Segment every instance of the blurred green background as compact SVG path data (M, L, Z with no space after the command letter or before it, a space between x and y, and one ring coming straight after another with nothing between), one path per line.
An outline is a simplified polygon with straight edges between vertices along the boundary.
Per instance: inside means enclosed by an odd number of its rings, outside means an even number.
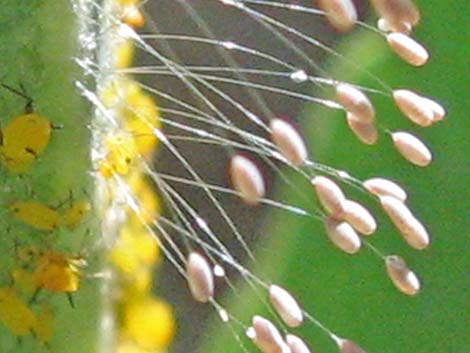
M385 127L412 131L432 148L435 158L430 167L423 169L408 164L396 153L386 135L381 135L378 147L371 148L360 144L350 132L340 114L307 108L302 120L308 132L308 140L314 160L345 170L362 179L374 176L383 176L400 182L409 192L409 205L430 231L434 242L427 250L420 252L409 249L374 202L348 189L350 197L363 200L378 216L380 231L369 240L386 254L401 254L422 279L423 291L416 297L407 297L396 290L387 277L381 260L366 248L354 256L344 255L330 244L320 223L273 212L267 221L257 248L260 263L255 272L290 289L307 310L339 335L356 340L369 352L394 353L470 353L470 281L469 198L470 156L468 103L470 96L470 37L467 30L470 20L470 0L447 1L425 0L418 2L424 19L413 35L431 50L431 61L423 68L410 68L385 49L385 43L372 33L358 33L344 41L340 48L340 52L353 57L392 87L412 89L435 98L448 109L448 119L430 128L418 128L407 122L389 100L378 96L372 97L379 113L379 120ZM206 332L200 352L241 352L240 343L231 337L231 332L214 316L214 326ZM267 313L249 288L240 293L231 293L227 299L231 311L246 322L252 313ZM316 352L338 352L334 343L311 323L293 332L301 334ZM358 83L370 84L362 74L340 62L333 62L329 65L334 75ZM281 200L311 208L314 201L305 203L280 186Z

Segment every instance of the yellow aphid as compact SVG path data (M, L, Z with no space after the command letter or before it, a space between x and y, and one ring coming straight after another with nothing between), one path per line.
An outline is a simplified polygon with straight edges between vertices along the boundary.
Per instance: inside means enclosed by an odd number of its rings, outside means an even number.
M156 194L154 189L142 173L138 173L128 180L128 184L132 193L136 200L139 208L138 215L132 210L130 216L133 223L139 224L143 222L150 224L157 218L160 213L160 205L157 194Z
M159 248L152 236L142 225L124 227L120 232L116 245L110 254L110 258L113 264L121 271L125 273L133 273L137 271L142 267L147 267L154 264L158 260L159 254Z
M2 128L2 139L0 147L0 153L1 159L6 168L12 173L17 174L24 173L29 169L36 158L41 155L49 143L51 135L52 127L50 121L43 117L35 113L26 113L15 118Z
M149 96L142 91L126 97L127 104L122 111L124 122L124 126L135 138L138 151L142 156L147 156L154 151L158 141L153 131L153 130L160 127L159 114L155 101Z
M44 230L51 231L55 229L59 226L60 222L60 215L57 211L46 205L42 203L34 201L29 201L23 202L19 201L13 203L9 205L9 208L15 218L21 221L30 226L40 230Z
M15 336L21 336L30 334L36 324L36 318L32 310L22 301L17 296L13 289L3 287L5 288L0 288L0 322L10 330Z
M134 43L130 40L124 40L118 44L114 50L115 53L113 57L115 62L114 61L114 65L116 69L124 69L130 67L132 63L134 56L135 49L134 48Z
M109 86L105 88L101 94L101 98L105 106L114 110L114 114L122 120L125 130L134 137L138 153L144 157L148 157L153 152L157 145L158 141L153 131L161 126L159 119L160 115L156 104L152 97L146 94L138 84L131 80L119 79L112 82Z
M152 126L156 121L158 124L159 113L154 100L142 90L141 86L134 81L127 79L116 79L109 84L109 86L102 90L101 97L102 103L108 108L116 110L123 120L129 121L137 118L138 119L147 121Z
M52 336L53 332L54 313L51 305L45 303L41 305L39 313L37 314L37 318L36 323L33 329L35 338L41 343L46 344L49 342Z
M154 151L158 144L158 140L155 135L154 130L159 127L158 119L151 123L147 120L143 120L137 116L131 120L127 120L125 123L125 129L134 136L135 141L137 149L139 153L142 157L151 157ZM155 114L158 114L156 108L155 110Z
M134 139L133 137L122 134L114 136L110 136L105 140L104 144L106 151L106 157L99 162L98 168L102 177L108 178L115 174L126 175L129 171L131 166L135 161L138 156Z
M167 346L170 342L174 334L175 324L172 312L170 306L164 302L154 298L149 297L126 303L123 312L123 331L125 335L134 341L143 348L154 349Z
M130 27L137 28L144 26L145 22L145 18L143 14L137 6L125 6L122 11L122 12L121 20Z
M142 229L136 229L133 233L130 229L122 231L129 234L123 236L128 238L132 243L133 247L133 251L138 254L138 258L141 263L145 265L151 265L155 264L158 259L159 255L159 248L155 240L149 230L142 227Z
M41 254L37 260L36 267L34 268L33 277L34 282L37 288L39 288L54 292L62 292L69 293L77 291L79 287L80 277L79 267L85 266L84 258L73 256L67 254L48 250Z
M112 109L122 109L126 107L127 101L127 97L131 97L142 93L142 89L136 82L129 79L119 78L118 79L112 80L100 91L100 98L105 107Z
M105 160L101 160L98 166L98 170L101 176L105 178L110 178L112 177L114 173L112 165Z
M86 201L81 201L73 203L71 207L64 212L62 220L64 225L68 228L72 230L82 221L86 214L91 208L90 202Z
M151 156L157 146L158 141L152 130L158 126L151 126L147 121L136 119L131 120L125 123L125 128L134 136L136 145L138 150L139 154L145 157Z
M135 271L125 278L122 288L123 288L123 296L124 300L135 300L135 298L141 298L149 294L151 290L153 281L153 277L154 273L152 268L145 267L141 267Z

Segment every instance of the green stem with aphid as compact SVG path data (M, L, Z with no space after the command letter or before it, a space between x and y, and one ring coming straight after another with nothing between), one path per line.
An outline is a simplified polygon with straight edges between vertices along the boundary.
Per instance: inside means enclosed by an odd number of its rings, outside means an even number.
M37 315L43 305L51 304L53 317L52 336L50 342L39 342L37 332L17 337L0 321L0 351L5 352L96 352L99 338L100 296L100 283L89 275L100 272L100 254L87 258L92 252L93 244L99 239L93 215L87 215L86 220L72 231L62 226L50 231L39 230L15 218L7 207L10 203L18 201L43 203L62 214L67 207L70 194L74 199L91 201L94 180L90 175L90 132L87 126L90 122L91 112L90 106L80 95L75 86L75 81L84 79L83 72L73 60L80 56L77 15L70 0L51 0L19 2L14 0L2 1L0 12L0 78L2 86L0 94L0 115L2 129L25 111L25 95L30 99L35 113L48 120L52 127L63 126L62 130L51 128L50 140L43 152L37 156L29 169L20 175L12 174L2 159L0 170L2 184L0 222L3 232L0 242L2 253L1 287L13 287L18 297ZM38 290L36 295L21 291L11 278L12 272L22 267L29 268L37 265L19 258L18 252L27 247L32 247L41 251L52 250L83 257L87 260L89 266L80 269L79 289L70 294L76 307L72 308L65 292L49 292L45 289ZM22 131L18 129L18 139L22 139Z

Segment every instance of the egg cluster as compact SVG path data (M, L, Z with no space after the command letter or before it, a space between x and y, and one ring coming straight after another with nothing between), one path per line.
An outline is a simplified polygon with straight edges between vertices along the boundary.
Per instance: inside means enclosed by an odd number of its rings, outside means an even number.
M163 256L187 282L192 299L215 310L243 348L243 334L263 353L307 353L311 350L294 329L305 324L315 325L344 353L364 353L358 344L334 332L308 312L305 305L282 284L260 276L244 265L245 258L234 255L234 246L223 237L230 235L247 257L257 260L239 223L220 199L223 193L247 208L266 206L323 223L327 239L333 246L350 255L359 253L364 245L380 259L391 282L403 293L412 297L421 291L420 279L399 255L387 255L368 239L380 228L374 214L350 196L353 187L379 205L409 246L422 251L432 242L426 228L406 205L407 193L399 184L380 176L364 180L314 160L298 125L279 115L262 95L273 94L281 99L295 99L338 111L360 143L378 145L380 135L387 135L400 155L412 164L423 168L432 162L431 150L410 132L388 130L376 116L375 95L386 97L414 124L424 128L438 123L447 115L442 105L409 89L392 89L377 79L380 88L370 88L332 78L295 44L298 40L330 54L336 51L279 19L268 10L325 17L336 30L344 33L360 25L380 35L395 54L411 66L423 66L428 60L428 51L410 36L421 16L411 0L370 1L381 18L376 29L360 21L353 0L318 1L318 9L308 4L253 0L213 0L211 4L260 26L288 49L281 55L233 36L234 40L219 39L189 1L176 1L202 32L198 34L165 33L153 28L151 34L141 34L139 29L146 23L140 0L111 0L102 2L82 1L93 10L88 22L93 29L92 35L79 35L84 48L94 52L90 57L74 59L85 73L82 81L76 81L76 87L93 109L90 132L92 191L63 190L70 195L54 202L35 195L36 184L26 179L24 194L10 192L3 211L10 215L7 232L11 238L12 259L0 291L0 322L16 337L30 336L41 345L53 349L54 319L58 318L57 299L67 298L70 308L81 308L74 298L90 279L100 279L100 335L111 337L107 350L118 353L166 353L173 337L176 324L171 307L154 293L153 278ZM6 92L26 101L23 113L3 122L0 132L0 161L9 178L35 177L30 171L46 155L59 127L37 112L25 88L1 83ZM222 300L221 282L239 292L231 277L236 272L250 287L275 320L264 317L262 312L249 312L250 322L237 317ZM179 142L224 150L231 185L210 181L190 159L197 149L186 152ZM269 177L262 166L271 168L292 191L299 192L285 170L297 175L311 187L300 192L315 205L302 207L271 199ZM155 167L154 155L160 145L186 173L178 175ZM172 91L162 79L145 84L135 80L133 75L146 74L174 79L180 89ZM207 50L201 63L179 56L177 41L188 52L199 46ZM180 191L177 184L196 189L204 203L204 210ZM301 87L312 84L334 92L329 98L319 98ZM155 65L132 66L136 48ZM223 235L206 209L212 208L228 230ZM83 239L84 249L62 245L65 238ZM100 258L98 271L88 265L95 256ZM284 55L287 50L298 55L298 62ZM268 77L276 77L276 83L269 83ZM221 59L210 64L209 57ZM236 86L236 95L227 87ZM259 61L263 69L251 63Z
M342 353L365 352L358 344L337 334L306 311L290 292L281 285L259 277L234 256L205 209L193 205L193 201L179 193L177 184L197 189L208 208L212 207L248 257L256 259L239 227L218 197L223 194L238 197L248 208L266 205L323 222L328 240L346 254L357 254L364 244L380 259L390 280L400 292L410 296L418 294L421 288L419 279L400 256L385 254L367 238L378 231L375 215L342 190L355 188L379 204L408 244L419 251L427 248L431 240L426 228L413 214L406 204L406 193L397 183L382 177L361 179L312 159L308 146L296 124L282 118L264 98L264 94L276 94L281 99L296 99L338 111L359 141L367 145L377 145L381 135L386 136L400 155L413 165L424 167L432 162L432 154L423 142L409 132L390 130L383 125L375 105L376 95L384 96L413 123L423 128L439 123L446 115L444 108L429 98L408 89L393 89L376 78L379 88L367 88L331 77L294 43L298 41L329 53L338 53L293 25L285 24L268 10L287 10L294 14L325 17L335 29L342 32L361 26L375 32L400 59L412 66L424 66L430 56L423 46L410 36L421 15L411 0L370 1L380 17L377 29L359 21L356 6L351 0L319 1L317 7L273 1L243 0L220 0L212 2L215 8L250 18L299 57L298 62L261 46L246 43L235 35L221 39L211 30L209 18L204 19L188 1L176 1L182 14L186 12L201 32L195 33L166 33L155 26L151 34L140 34L136 29L144 23L138 4L126 1L120 4L103 28L116 29L104 34L112 43L104 53L113 52L112 59L102 54L97 64L98 91L82 89L97 109L94 162L100 179L103 204L103 235L110 234L110 256L117 285L112 293L117 315L118 348L125 352L165 348L171 338L174 324L167 306L151 296L149 275L161 252L184 278L194 299L216 310L222 322L231 328L236 339L240 341L239 328L264 353L309 352L308 344L288 330L308 321L324 332ZM231 270L238 273L257 292L269 295L269 308L277 314L279 326L257 313L252 313L250 323L246 324L226 309L218 292L217 277L232 287ZM311 211L270 199L268 180L261 165L269 167L295 192L299 191L281 169L288 169L308 182L312 198L318 200ZM211 146L226 151L231 185L210 182L191 161L191 153L179 148L180 142ZM160 171L152 165L152 154L159 142L185 174L174 176L172 171ZM157 80L144 84L132 80L130 74L148 74L176 81L175 87L160 87ZM298 87L309 83L333 92L328 98L317 97ZM187 45L188 52L199 46L207 51L201 60L186 56L179 46ZM132 67L134 49L139 50L151 64ZM154 188L158 190L168 212L161 215ZM158 96L161 118L152 96ZM220 60L213 63L208 59L212 54ZM186 246L180 246L176 237L181 237ZM270 76L277 79L275 83L267 83ZM357 63L350 66L365 72ZM264 63L263 69L252 62Z

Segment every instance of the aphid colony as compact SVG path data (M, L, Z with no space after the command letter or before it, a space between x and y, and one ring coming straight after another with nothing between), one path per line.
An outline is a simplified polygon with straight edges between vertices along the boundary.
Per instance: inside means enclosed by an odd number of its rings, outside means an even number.
M124 74L116 74L103 81L98 93L100 101L103 105L105 119L112 122L112 128L105 122L105 128L95 129L105 131L95 137L99 146L95 160L96 172L103 185L103 220L110 216L115 224L113 233L107 244L107 258L111 266L112 286L110 297L115 317L115 353L139 352L145 353L160 352L167 348L174 335L175 323L171 307L161 299L155 296L152 291L155 268L160 260L160 249L154 234L154 224L160 215L160 203L153 184L148 175L148 166L158 145L158 141L156 132L160 127L160 115L154 99L135 81ZM115 10L116 24L125 24L134 28L143 26L144 20L139 1L117 0ZM127 68L131 65L134 51L134 42L117 35L110 50L114 53L111 65L116 70Z
M141 1L137 0L117 0L115 5L118 9L116 11L120 20L124 23L134 28L144 27L145 22L145 18L140 7L143 5Z
M73 305L72 294L80 288L81 270L86 264L86 260L81 256L56 249L50 242L56 230L63 228L73 232L80 224L90 209L90 202L83 200L77 201L69 200L56 208L35 200L33 195L29 201L3 201L4 212L9 213L13 222L7 227L5 236L10 235L16 238L11 244L13 262L10 268L6 269L4 281L0 290L0 324L18 338L30 335L41 344L48 345L53 333L54 307L50 300L50 295L59 293L68 295L69 303ZM0 157L7 173L7 178L16 178L15 174L28 174L43 153L50 142L53 125L47 118L34 112L32 99L25 94L23 86L21 91L2 83L4 88L27 100L24 114L14 117L1 127L1 135ZM37 239L26 237L27 233L33 233ZM25 234L20 240L18 234Z
M52 231L56 229L60 226L64 226L73 231L81 222L86 213L90 210L91 206L88 201L81 201L75 202L68 208L61 212L61 211L40 202L34 201L17 201L9 204L8 208L14 218L38 230Z
M127 224L121 227L117 239L109 248L108 259L113 265L118 289L112 296L119 322L117 352L140 351L150 352L167 346L173 336L174 324L171 310L167 304L151 294L154 268L159 259L159 248L152 236L150 225L159 213L159 202L141 166L143 160L149 160L158 142L152 130L159 126L158 111L154 102L134 81L124 78L112 82L102 92L102 103L113 112L113 116L120 116L123 126L120 134L105 136L105 152L98 163L95 172L112 184L117 174L135 198L135 209L127 208ZM76 231L92 207L87 200L74 200L71 192L68 200L57 205L50 205L34 199L34 189L32 199L8 201L5 205L5 212L9 213L13 221L11 230L24 227L42 236L42 246L33 239L33 245L23 245L24 239L18 241L22 245L15 245L14 265L9 274L8 286L0 288L0 322L15 336L20 337L31 334L38 342L47 346L53 336L54 307L50 302L50 294L67 294L70 305L74 308L73 293L80 289L82 277L97 275L81 273L87 262L84 256L55 249L54 245L62 234ZM4 84L5 88L27 99L26 113L13 119L2 128L0 155L5 166L11 174L29 173L35 162L44 152L51 139L52 124L44 117L32 112L32 100L24 93ZM126 50L117 50L121 66L131 58ZM109 193L107 204L115 202L114 195Z
M11 212L13 222L7 227L7 235L11 235L15 238L11 245L12 254L10 254L13 260L10 268L6 269L6 281L0 289L0 325L19 338L31 334L33 338L43 345L48 346L54 331L54 307L51 295L63 294L67 296L70 306L74 308L73 294L80 288L82 276L82 269L88 265L84 256L66 251L60 250L53 244L58 232L64 231L69 236L76 236L84 231L79 226L85 218L90 208L90 202L82 200L73 202L71 199L69 207L60 206L56 209L37 201L13 202L7 206L6 212Z
M118 118L122 126L118 135L111 134L103 139L104 157L97 161L99 174L107 183L109 212L115 207L123 210L125 214L109 250L109 259L112 265L116 284L113 295L113 301L117 314L117 352L140 351L150 352L167 347L172 338L175 324L169 305L152 294L152 286L154 269L160 258L159 246L153 235L153 224L160 214L160 202L146 173L145 165L151 158L157 143L154 130L160 126L158 111L154 102L140 87L137 83L124 77L111 81L101 92L101 99L114 118Z
M50 248L43 249L33 247L29 248L18 248L17 267L12 268L10 272L10 284L0 288L0 324L18 338L29 335L42 344L48 346L53 334L54 308L50 302L51 298L47 295L41 296L41 292L66 294L72 307L73 305L72 294L78 290L80 285L80 269L87 264L85 259L79 256L57 251Z
M117 341L114 351L119 353L138 352L161 352L171 341L174 329L174 321L170 306L152 294L154 268L160 258L158 245L152 237L151 224L159 213L159 202L151 184L144 173L142 161L149 161L158 143L153 130L159 127L158 111L154 101L132 80L122 75L100 91L100 99L114 117L119 116L121 125L118 133L103 135L103 152L93 172L104 179L104 184L123 183L135 199L134 208L126 207L126 224L121 226L115 240L105 244L107 251L106 259L113 267L111 271L112 280L115 287L110 298L118 324L116 335ZM55 308L53 298L59 294L66 294L71 307L75 307L73 293L79 290L86 277L98 277L102 279L105 273L88 273L83 269L87 264L87 256L59 249L62 236L83 237L87 235L80 226L90 210L90 202L86 200L69 200L56 205L45 203L35 199L34 190L29 190L30 198L9 200L4 204L6 213L11 215L12 222L9 233L32 233L31 239L24 236L15 243L12 267L9 271L5 286L0 288L0 328L5 328L18 338L29 335L52 351L54 347L51 343L54 331ZM56 127L44 116L37 114L33 108L33 102L21 85L21 91L3 83L4 88L27 100L24 114L15 117L6 123L2 120L0 135L0 160L9 174L27 174L28 178L34 178L33 166L47 150ZM140 8L142 2L131 0L117 0L114 5L117 19L134 28L143 26L145 21ZM127 67L131 64L134 48L131 42L116 37L113 48L114 68L118 69ZM121 202L112 191L113 187L109 184L106 206Z

